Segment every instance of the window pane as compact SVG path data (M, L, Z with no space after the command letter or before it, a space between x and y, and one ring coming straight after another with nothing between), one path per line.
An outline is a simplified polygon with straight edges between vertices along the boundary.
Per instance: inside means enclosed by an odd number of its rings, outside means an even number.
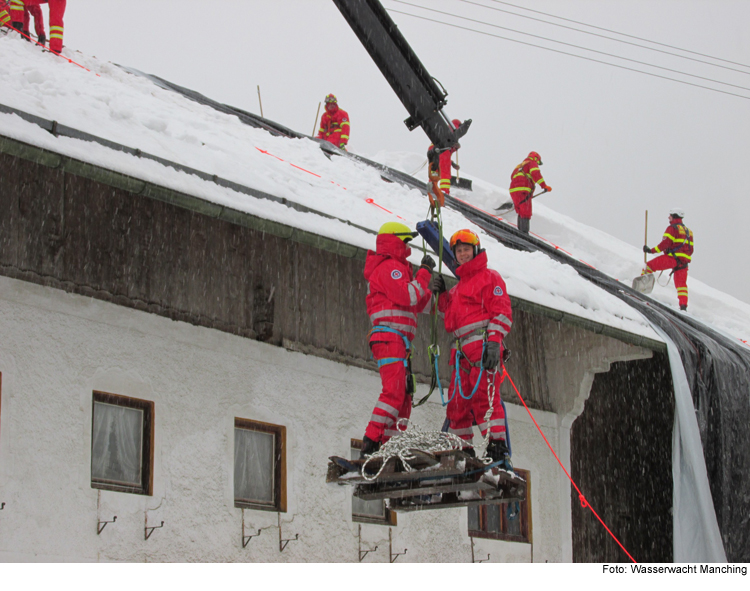
M274 505L275 501L274 493L275 453L275 436L271 433L235 428L234 492L236 500L257 503Z
M490 533L500 533L500 508L505 505L489 504L486 505L487 523L487 527L486 531Z
M471 531L480 531L480 519L479 521L480 507L477 505L473 506L468 506L468 529Z
M508 504L506 510L507 530L505 533L513 535L521 535L521 519L520 502L513 502Z
M367 501L353 495L352 498L352 514L358 516L370 517L375 518L385 519L385 502L379 499ZM351 459L359 459L360 450L353 448L351 450Z
M123 407L105 403L95 402L93 418L92 463L92 479L101 480L132 486L142 486L141 470L143 435L143 410Z

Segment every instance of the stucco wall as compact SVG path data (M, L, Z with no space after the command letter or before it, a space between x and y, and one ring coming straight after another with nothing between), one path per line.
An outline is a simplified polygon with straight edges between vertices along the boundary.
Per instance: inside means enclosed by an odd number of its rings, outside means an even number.
M347 455L350 437L360 438L380 387L378 374L207 328L196 326L55 289L0 276L0 368L2 383L0 419L0 502L7 503L0 515L0 561L357 561L358 525L351 520L349 489L324 484L328 455ZM94 389L154 401L155 407L154 493L151 497L92 489L90 483L91 414ZM284 539L300 536L279 553L278 513L244 510L247 530L266 528L243 549L241 542L242 511L233 502L233 428L235 416L284 425L287 429L288 511L280 515ZM561 472L522 407L509 404L515 465L532 471L533 558L536 562L571 560L564 548L569 545L569 497L561 497ZM409 551L398 561L471 561L466 508L398 515L398 526L393 528L393 552ZM491 562L531 560L532 545L476 539L475 548L478 559L489 553ZM365 562L388 561L388 530L385 526L362 525L363 546L379 545L378 551L367 555ZM444 411L437 402L416 409L413 418L421 427L440 428ZM559 441L558 417L550 413L533 411L550 441ZM144 541L144 527L162 522L166 524ZM97 536L97 519L109 520L118 517Z

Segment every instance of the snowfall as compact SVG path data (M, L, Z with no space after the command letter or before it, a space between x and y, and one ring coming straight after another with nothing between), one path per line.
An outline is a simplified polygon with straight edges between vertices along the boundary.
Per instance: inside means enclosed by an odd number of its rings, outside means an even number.
M89 142L55 136L15 115L0 113L0 135L18 140L210 201L364 248L374 248L374 235L345 223L349 221L375 232L386 221L400 221L412 227L427 216L427 198L416 189L382 181L378 170L346 157L327 158L315 140L282 138L241 123L237 118L199 104L112 64L65 48L64 54L86 69L18 40L17 34L0 35L0 104L250 187L301 204L335 218L300 212L278 203L248 196L149 160L142 159ZM501 245L455 211L443 210L444 233L468 226L479 234L492 266L501 273L512 296L659 341L663 340L643 317L621 300L583 279L569 266L558 263L542 253L519 252ZM629 245L595 228L584 225L540 203L534 203L533 234L629 286L644 266L641 246ZM750 306L690 276L689 315L747 344L750 339ZM473 191L452 190L452 195L490 213L510 198L507 190L482 181L462 167L462 175L473 180ZM384 151L361 155L425 181L425 154ZM664 273L651 296L662 303L677 309L676 290ZM516 221L514 213L498 218L511 225ZM463 150L471 150L470 133L463 142ZM411 260L417 264L422 256L415 248Z

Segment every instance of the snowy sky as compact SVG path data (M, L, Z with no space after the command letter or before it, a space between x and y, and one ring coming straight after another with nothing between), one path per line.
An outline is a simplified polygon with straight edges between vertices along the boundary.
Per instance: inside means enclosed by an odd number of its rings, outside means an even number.
M392 12L392 17L431 74L440 80L449 92L448 116L475 120L458 158L463 172L506 187L510 171L532 148L543 155L545 176L554 191L543 198L548 206L636 246L642 246L644 210L649 209L649 245L655 244L667 224L667 209L678 204L686 210L686 222L696 233L696 253L690 275L750 303L750 279L744 260L747 239L746 220L750 211L741 164L750 158L750 100L698 88ZM333 91L352 118L351 150L370 156L382 150L423 152L428 142L421 129L410 133L402 123L407 113L331 0L225 0L209 12L207 3L191 0L75 0L67 4L65 46L167 78L223 102L258 113L258 84L261 88L264 115L303 133L312 133L318 102ZM750 36L743 34L750 19L750 2L735 0L527 0L523 7L740 63L750 63ZM609 36L616 35L489 0L408 0L415 4L457 15L449 17L392 0L382 0L385 7L589 57L750 97L750 91L612 58L460 19L461 16L749 88L749 68L659 46L653 47L738 69L741 73L651 51L492 10L501 9Z

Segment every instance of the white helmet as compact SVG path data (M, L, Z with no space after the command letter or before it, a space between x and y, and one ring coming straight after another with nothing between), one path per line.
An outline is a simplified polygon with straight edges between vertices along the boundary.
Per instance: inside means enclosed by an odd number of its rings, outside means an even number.
M669 210L669 214L676 217L683 218L685 217L684 212L684 210L680 207L674 207Z

